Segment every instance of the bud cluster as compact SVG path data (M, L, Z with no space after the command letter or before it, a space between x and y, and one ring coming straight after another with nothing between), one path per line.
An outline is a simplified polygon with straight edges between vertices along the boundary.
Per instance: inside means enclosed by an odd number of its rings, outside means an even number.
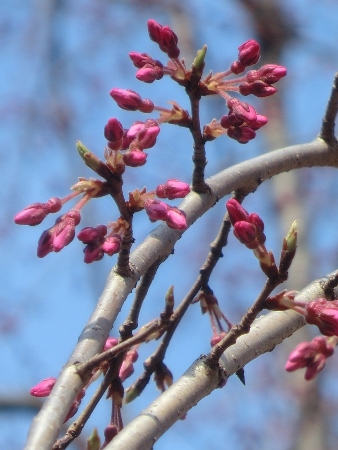
M334 346L337 345L337 338L325 338L321 336L317 336L312 341L300 343L291 353L285 366L285 370L291 372L301 368L306 368L305 375L305 380L311 380L321 371L322 371L326 363L327 358L333 355L334 351Z

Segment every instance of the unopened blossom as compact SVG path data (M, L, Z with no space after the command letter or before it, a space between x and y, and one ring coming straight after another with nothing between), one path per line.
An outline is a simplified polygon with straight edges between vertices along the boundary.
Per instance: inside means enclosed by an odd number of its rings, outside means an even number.
M148 119L144 123L140 128L136 135L135 139L137 140L137 146L143 149L147 149L152 147L155 145L157 137L160 131L160 128L155 120Z
M266 83L271 84L278 82L282 77L286 76L287 72L286 67L273 64L265 64L260 69L256 70L252 70L247 72L246 77L247 81L250 83L257 80L260 80Z
M285 369L290 372L294 371L301 368L306 368L305 375L305 380L311 380L323 369L326 363L326 359L334 353L334 347L330 344L326 338L319 336L308 342L301 342L291 353L285 366Z
M256 134L254 130L250 127L246 126L242 127L231 127L227 129L227 135L231 138L242 144L246 144L247 143L251 140L255 138Z
M62 201L58 198L52 198L45 203L35 203L28 206L14 216L14 222L17 224L34 226L40 224L49 213L54 213L59 211L62 207Z
M163 77L164 73L163 67L160 67L156 65L155 66L151 65L146 65L136 71L136 78L140 81L146 82L147 83L151 83L155 81L155 80L159 80Z
M52 246L54 252L59 252L73 240L75 236L75 227L80 223L81 217L79 211L72 209L64 214L56 224L54 228L52 239Z
M317 325L321 333L327 336L338 336L338 301L329 301L324 298L320 298L305 305L305 318L308 323Z
M259 59L260 55L260 47L257 41L251 39L241 44L238 48L239 52L238 53L238 61L245 67L253 65L257 63Z
M177 198L184 198L190 191L190 187L187 183L174 179L170 179L164 184L158 185L156 189L156 196L160 198L167 198L171 200Z
M134 368L133 364L138 358L138 353L136 349L130 349L126 354L123 361L119 371L119 376L121 380L121 382L124 382L126 378L130 377L133 373L134 372Z
M230 112L234 114L235 117L243 122L245 122L249 123L255 121L257 115L256 111L252 106L245 102L243 102L238 99L234 98L230 98L227 102L227 106L228 106Z
M163 67L163 64L156 60L155 60L149 55L145 53L133 52L129 52L129 56L133 63L135 67L140 68L144 67L146 65L150 65L155 66L153 65L158 65Z
M155 199L147 199L144 205L144 208L151 221L162 220L166 220L167 218L167 214L170 207L165 203L159 200Z
M270 96L276 93L277 89L269 84L259 80L258 80L251 83L241 83L239 86L239 91L242 95L246 96L251 94L257 97L265 97Z
M117 340L119 339L112 337L108 337L110 338L107 338L106 342L102 351L105 351L110 349L117 345L119 341Z
M181 230L186 230L188 226L187 222L186 215L183 211L175 207L170 207L167 213L167 216L165 220L167 225L171 228Z
M56 378L52 377L50 377L41 381L30 389L30 395L37 397L45 397L49 395L53 388L56 382Z
M169 26L163 26L154 20L151 19L147 21L148 26L148 30L150 38L159 45L160 49L164 52L171 58L178 58L180 51L177 46L178 40L177 35L173 32Z
M121 247L122 239L121 235L115 233L110 235L106 237L101 247L104 253L105 253L110 256L119 252Z
M149 99L143 100L139 94L132 90L115 88L110 91L111 97L115 100L119 107L126 110L131 111L141 110L143 112L151 112L153 108L153 103Z
M104 237L107 233L107 227L104 225L99 225L95 227L86 227L79 232L77 236L78 239L82 242L86 244L99 240L99 239Z
M138 167L143 166L146 162L147 156L148 155L141 150L136 148L135 148L131 150L130 150L123 154L123 161L125 165L132 167Z

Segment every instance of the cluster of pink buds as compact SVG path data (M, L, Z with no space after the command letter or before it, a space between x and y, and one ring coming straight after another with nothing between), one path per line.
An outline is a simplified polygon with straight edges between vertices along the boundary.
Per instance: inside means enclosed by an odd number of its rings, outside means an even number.
M112 230L108 233L107 225L98 225L95 227L87 227L83 229L78 233L77 238L86 245L84 249L84 263L90 263L101 260L105 254L112 256L120 251L122 241L127 228L128 228L128 223L121 218L117 221L109 224L108 227Z
M126 131L120 122L115 118L110 118L104 129L104 134L108 142L105 151L105 157L107 161L107 166L114 172L122 172L124 165L135 167L143 166L146 162L147 154L143 151L154 146L158 135L160 131L157 121L148 118L145 122L137 121ZM125 93L124 98L129 98L132 91L126 91L115 89L111 92ZM125 104L128 102L125 100Z
M334 354L334 347L337 343L336 338L326 338L319 336L308 342L301 342L291 353L285 366L285 369L290 372L294 371L301 368L306 368L305 375L305 380L311 380L321 371L322 371L326 363L326 359Z
M37 397L47 397L52 390L56 382L56 378L50 377L43 380L33 387L32 387L30 391L30 395ZM85 389L82 389L74 401L64 421L66 422L77 413L80 404L82 399L85 395Z
M303 315L307 323L312 324L317 326L322 334L326 336L338 336L338 300L329 301L324 298L319 298L310 302L304 302L300 301L295 298L296 292L294 291L283 291L283 292L267 299L266 303L267 309L282 310L291 309Z

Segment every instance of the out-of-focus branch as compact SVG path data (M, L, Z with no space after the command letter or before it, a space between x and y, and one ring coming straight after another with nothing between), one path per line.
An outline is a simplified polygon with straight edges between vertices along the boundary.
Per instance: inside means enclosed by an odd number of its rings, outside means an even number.
M106 446L106 450L120 450L128 448L128 450L151 449L156 441L178 420L201 399L208 395L222 383L222 374L228 377L257 357L271 350L305 324L304 317L292 311L284 311L280 312L272 312L255 320L248 334L239 337L236 343L225 351L221 358L221 368L212 369L206 365L204 357L194 362L192 366L166 391L158 397L155 401L133 420ZM303 301L310 301L316 298L325 296L326 291L325 284L330 277L338 272L336 271L326 277L314 281L298 294L297 299Z
M57 438L61 426L74 400L87 380L79 378L74 363L87 361L91 357L100 352L112 326L125 300L136 284L138 280L155 261L170 255L176 242L180 237L182 232L170 229L163 223L155 229L131 254L130 263L134 273L129 277L122 277L113 270L110 274L103 292L93 313L85 327L73 352L68 362L62 371L52 392L32 424L25 450L49 450ZM338 153L336 144L331 145L320 139L316 139L310 143L283 148L246 161L224 170L206 181L210 188L210 193L204 194L190 193L181 204L180 208L185 211L189 225L198 219L220 199L235 190L243 188L254 191L260 183L280 173L301 167L324 166L338 167Z

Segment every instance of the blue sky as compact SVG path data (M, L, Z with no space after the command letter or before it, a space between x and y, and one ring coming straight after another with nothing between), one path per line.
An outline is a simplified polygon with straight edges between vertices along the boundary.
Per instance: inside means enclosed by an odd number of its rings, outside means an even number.
M0 194L1 214L1 258L2 288L0 307L0 355L3 365L0 375L0 394L24 394L40 379L57 375L70 353L101 291L105 279L115 260L105 257L101 262L87 266L82 261L82 246L75 241L59 254L52 254L41 260L36 257L36 245L41 232L53 224L53 219L34 228L13 226L13 215L28 204L55 196L64 197L78 176L93 176L76 154L75 141L79 139L98 155L102 155L104 146L103 127L109 117L116 116L127 127L141 116L118 109L108 94L112 87L131 88L163 107L168 100L176 100L185 107L187 103L183 90L168 80L148 85L138 82L127 54L131 51L146 52L165 62L161 53L147 35L146 20L151 17L174 28L178 18L160 2L155 6L132 7L131 3L87 0L54 2L3 0L0 4L0 100L0 120L2 183ZM156 444L159 450L171 449L173 440L179 449L214 449L221 440L242 450L249 448L240 439L240 430L249 430L256 439L262 438L260 449L270 448L274 427L262 433L259 423L265 416L274 414L276 425L284 416L288 417L283 426L287 428L295 414L290 396L279 395L285 380L282 355L271 369L271 355L266 355L246 368L248 384L244 389L235 377L225 388L206 399ZM299 39L289 46L281 61L271 61L288 67L288 77L284 84L284 110L290 143L306 142L316 137L338 63L337 3L333 1L289 0L284 5L298 25ZM186 17L186 42L192 39L195 50L207 43L207 70L222 71L237 57L237 47L252 36L250 22L237 2L191 1L185 3ZM316 278L336 268L338 240L332 225L338 212L334 202L337 185L335 170L302 171L302 191L307 207L309 244L314 256L310 276ZM225 203L221 201L208 216L197 223L193 232L183 236L175 250L175 254L160 270L139 322L147 322L161 311L165 291L173 283L177 300L182 298L195 278L208 250L208 236L215 236ZM191 170L191 141L185 130L168 126L162 128L157 148L149 150L149 163L126 174L126 191L146 185L149 189L169 178L179 178L188 182ZM212 286L220 300L226 291L234 301L224 309L234 321L240 318L239 313L252 302L263 280L256 267L254 257L232 240L227 253L232 255L216 270ZM207 320L194 305L179 328L166 360L176 379L201 353L209 351L210 332ZM208 149L208 176L230 164L265 152L263 134L246 146L224 140L211 143ZM0 409L0 447L5 450L22 448L32 415ZM277 253L284 230L278 230L269 181L247 200L246 208L260 213L266 221L269 244ZM109 199L103 199L88 206L84 214L83 225L94 225L117 219ZM157 394L152 383L140 398L123 410L128 421ZM84 431L86 436L95 425L102 431L108 419L109 405L103 405ZM205 122L222 113L223 104L208 98L201 116ZM136 228L136 245L155 227L140 213ZM269 400L262 401L262 383L257 380L258 375L263 380L273 377ZM236 270L247 274L240 284L233 284L232 277ZM153 347L142 349L136 375L142 370L142 362ZM287 450L287 438L277 449ZM259 112L264 113L264 102L259 102ZM130 299L121 316L122 321L130 304ZM188 66L194 55L188 54Z

